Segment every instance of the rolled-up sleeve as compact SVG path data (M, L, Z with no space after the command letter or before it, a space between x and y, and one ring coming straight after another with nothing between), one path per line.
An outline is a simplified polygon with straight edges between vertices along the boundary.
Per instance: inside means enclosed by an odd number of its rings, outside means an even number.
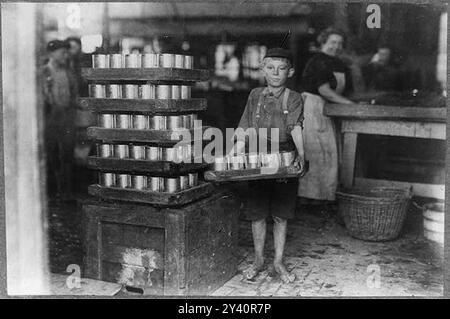
M291 101L289 101L289 113L287 117L287 133L290 134L290 133L294 127L298 125L302 127L303 129L303 123L304 117L303 112L304 108L302 96L299 94L295 94Z

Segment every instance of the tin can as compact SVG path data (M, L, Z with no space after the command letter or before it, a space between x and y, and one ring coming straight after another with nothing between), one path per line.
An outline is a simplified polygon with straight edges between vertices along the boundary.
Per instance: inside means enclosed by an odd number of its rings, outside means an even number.
M182 119L182 127L186 129L190 129L191 127L191 118L190 114L186 115L181 115Z
M116 186L120 187L121 188L128 188L132 186L131 179L131 175L125 174L116 174Z
M189 176L187 175L183 175L179 177L180 181L180 190L184 190L188 188L189 188Z
M115 174L113 173L99 173L100 186L101 185L107 187L113 187L115 184Z
M230 156L229 159L229 165L231 170L237 170L244 169L245 167L245 156L243 155L238 155L234 156Z
M192 145L190 144L186 144L185 146L184 144L186 155L185 153L186 162L190 163L192 160Z
M109 66L109 57L108 55L100 54L95 54L93 55L92 56L92 67L95 68L108 68Z
M199 123L197 122L198 118L198 115L196 114L192 114L190 115L191 119L191 128L196 128L200 127Z
M134 99L138 98L138 85L130 84L124 84L126 85L122 85L122 96L123 98Z
M138 89L138 97L141 99L155 99L156 93L156 86L151 84L143 84L145 85L140 85Z
M125 55L124 56L124 64L125 68L139 68L140 66L140 54L127 54Z
M148 187L151 191L160 192L164 191L164 179L160 177L155 177L149 176L147 180L147 183Z
M293 151L289 151L291 152L281 152L279 153L280 157L281 166L287 167L292 165L294 161L295 157L295 152Z
M187 69L193 69L193 56L187 55L185 56L184 57L184 68Z
M145 158L148 160L153 161L157 161L161 160L161 150L159 147L151 146L146 146L145 149Z
M112 145L108 144L97 144L97 155L104 158L113 157L114 152L113 147Z
M247 168L255 169L256 168L260 167L260 156L256 153L252 153L248 155Z
M280 157L279 153L269 153L267 154L261 154L261 165L262 167L273 168L278 168L280 165Z
M162 159L163 161L167 161L176 162L178 158L178 150L175 148L162 148L161 151Z
M184 55L175 55L174 58L174 67L177 68L184 68Z
M147 179L145 176L139 175L132 175L131 180L132 188L140 190L147 188Z
M89 87L89 96L93 98L105 98L105 86L100 84L90 84Z
M171 96L172 99L180 99L181 97L181 86L177 85L172 85Z
M180 116L167 116L167 129L170 130L178 130L183 128L183 118Z
M110 54L109 57L109 67L112 68L122 68L123 66L123 62L122 64L123 59L121 54Z
M187 162L188 158L187 157L187 150L186 145L181 145L177 147L177 160L180 162Z
M228 168L228 161L227 157L216 157L214 160L214 170L219 171L226 171Z
M124 144L118 144L114 145L114 157L122 159L127 158L129 158L129 146Z
M140 160L144 160L146 151L145 150L145 146L137 145L133 145L129 147L130 153L130 157L133 159Z
M143 130L148 129L149 120L148 116L144 115L132 115L133 128L136 129Z
M127 114L119 114L117 115L116 116L116 128L127 129L131 128L131 115Z
M198 185L198 173L190 173L188 174L189 182L189 187L193 187Z
M120 99L122 95L121 92L122 94L121 89L122 91L121 85L115 84L110 84L106 85L106 97L109 98Z
M166 116L155 115L157 116L150 117L150 129L159 130L166 130Z
M175 58L174 54L168 54L164 53L159 55L159 66L165 68L170 68L174 67L175 62Z
M191 97L191 87L189 86L183 86L185 85L181 86L181 99L190 99Z
M157 68L159 65L159 59L158 54L150 53L146 53L148 54L142 54L141 57L141 64L142 68Z
M171 98L172 88L171 90L171 85L157 85L156 88L156 98L159 99L169 99Z
M112 114L99 114L98 117L99 126L105 128L114 128L115 126L114 124L115 120L115 116Z
M175 193L179 191L180 189L180 179L177 177L173 178L165 178L164 184L165 186L165 191L169 193Z

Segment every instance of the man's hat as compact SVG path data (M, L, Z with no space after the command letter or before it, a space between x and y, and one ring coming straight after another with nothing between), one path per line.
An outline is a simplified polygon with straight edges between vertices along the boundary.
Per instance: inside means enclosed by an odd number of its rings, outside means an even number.
M48 52L52 52L62 48L70 49L70 45L67 41L55 40L51 40L47 45L47 50Z
M267 57L276 58L284 58L288 60L292 63L293 63L293 57L290 51L282 48L272 48L268 50L264 58L269 58Z

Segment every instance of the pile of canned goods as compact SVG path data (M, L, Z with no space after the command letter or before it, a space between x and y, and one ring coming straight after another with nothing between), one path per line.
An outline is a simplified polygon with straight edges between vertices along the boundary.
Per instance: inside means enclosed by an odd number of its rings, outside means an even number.
M165 68L170 68L193 69L193 56L167 53L158 54L152 53L148 53L144 54L96 54L92 56L92 67L95 68Z
M191 99L191 87L184 85L162 85L144 84L140 85L136 84L89 84L89 96L94 98L133 99Z
M134 129L145 130L168 130L170 131L186 129L192 129L198 127L197 114L178 115L170 116L159 115L151 116L136 114L133 115L129 114L110 114L100 113L98 116L98 123L99 127L106 128Z
M253 153L249 154L232 156L216 157L214 160L214 170L218 171L235 170L249 169L264 168L272 168L287 167L292 165L294 161L295 157L295 152L294 151L290 152L270 153Z
M194 153L195 148L190 144L181 145L176 147L166 147L124 144L97 144L97 156L104 158L134 159L138 160L165 161L180 163L180 162L191 163Z
M198 173L188 173L190 174L174 177L160 177L141 175L134 175L117 173L101 172L99 176L100 185L107 187L130 188L140 190L149 190L157 192L175 193L198 185Z

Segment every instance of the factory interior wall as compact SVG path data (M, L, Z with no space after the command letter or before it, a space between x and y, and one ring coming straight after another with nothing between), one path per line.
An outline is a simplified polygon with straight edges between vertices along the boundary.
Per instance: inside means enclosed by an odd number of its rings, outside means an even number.
M2 20L2 45L3 123L4 127L3 132L5 175L6 248L7 264L7 291L9 295L25 295L44 294L48 291L47 280L47 251L46 244L45 183L43 179L43 172L44 162L42 150L42 125L37 86L37 69L36 60L39 44L38 28L38 8L36 4L24 3L20 4L2 3L1 8Z

